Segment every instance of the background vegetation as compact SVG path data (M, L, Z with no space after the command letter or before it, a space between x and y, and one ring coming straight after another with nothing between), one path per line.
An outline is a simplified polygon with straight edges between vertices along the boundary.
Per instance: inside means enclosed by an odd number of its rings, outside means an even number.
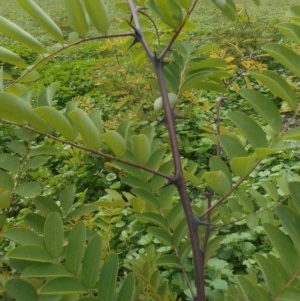
M285 64L262 46L271 43L287 45L299 55L299 36L288 34L276 25L292 21L284 13L299 1L262 1L260 6L245 0L236 2L237 13L235 22L230 20L210 2L199 2L171 55L167 56L165 76L169 91L180 96L174 112L183 117L176 126L187 188L195 214L211 225L199 228L199 236L205 243L205 292L207 300L298 300L300 293L299 286L300 258L298 222L300 218L299 193L299 73L289 66L299 64L299 58ZM79 148L51 132L44 135L20 125L17 117L1 108L0 147L1 259L0 292L5 300L194 300L195 292L194 268L186 223L175 187L165 185L165 179L99 156L89 136L77 125ZM14 82L24 71L16 64L2 62L5 92L31 101L34 107L50 106L66 114L76 108L85 112L99 128L104 141L103 152L121 157L165 174L173 173L168 136L162 121L163 112L153 108L153 103L160 95L152 68L139 44L132 46L133 36L84 42L60 52L38 68L38 74L20 84ZM14 1L0 0L0 15L14 21L48 47L47 52L52 54L58 46ZM63 2L56 0L35 0L63 31L64 38L69 44L78 39L71 28ZM209 88L201 88L202 81L184 83L182 70L200 58L216 73L212 75ZM108 6L111 19L110 35L129 31L130 13L119 1L109 1ZM39 58L37 52L2 34L1 46L18 54L28 65L35 64ZM160 42L154 34L155 30L143 18L145 34L159 52L171 36L172 30L154 16L158 29ZM258 74L272 69L289 87L276 90L270 83ZM151 146L149 163L138 150L142 146L131 137L146 137ZM270 101L268 108L257 106L250 93L255 91ZM260 126L245 131L241 120L248 116ZM118 144L126 142L126 156L106 135L117 136ZM93 279L85 280L93 265L100 266ZM267 141L259 142L261 128L266 133ZM92 26L89 36L98 35ZM90 260L98 257L99 262Z

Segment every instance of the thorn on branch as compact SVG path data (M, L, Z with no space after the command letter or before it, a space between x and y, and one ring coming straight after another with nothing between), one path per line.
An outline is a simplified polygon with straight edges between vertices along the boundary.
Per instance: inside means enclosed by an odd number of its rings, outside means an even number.
M129 26L134 30L134 39L130 46L129 45L128 51L131 48L137 43L141 42L141 35L140 33L134 26L131 22L132 22L132 19L129 23L128 21Z

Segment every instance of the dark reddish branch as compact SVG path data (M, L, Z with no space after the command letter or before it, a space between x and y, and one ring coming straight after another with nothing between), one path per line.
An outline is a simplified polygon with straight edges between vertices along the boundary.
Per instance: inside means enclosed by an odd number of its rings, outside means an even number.
M193 213L190 201L185 184L177 138L175 126L175 120L173 112L169 102L168 93L163 71L164 63L163 61L166 54L170 49L183 27L187 19L185 19L182 25L178 28L170 42L161 54L157 56L155 52L151 50L151 49L143 34L142 28L141 28L138 16L138 9L132 0L128 0L128 4L130 8L132 15L133 24L137 38L142 45L154 68L159 86L162 99L165 116L164 120L165 120L169 136L170 144L172 152L175 172L173 177L170 182L170 184L174 184L177 188L184 211L189 231L194 261L194 268L197 293L194 299L196 301L205 301L204 280L204 252L201 251L198 230L200 223L198 223L196 218ZM192 5L187 17L190 15L198 0L195 0Z

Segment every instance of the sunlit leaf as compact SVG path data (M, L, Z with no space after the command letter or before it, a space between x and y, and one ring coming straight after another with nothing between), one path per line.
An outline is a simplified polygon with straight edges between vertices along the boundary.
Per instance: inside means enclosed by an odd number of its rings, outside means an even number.
M109 131L102 135L102 137L103 141L109 146L115 155L120 157L123 156L126 150L126 142L124 138L116 131Z
M17 0L17 2L28 14L32 16L35 21L53 37L58 41L61 42L63 41L63 35L60 29L48 15L32 0Z
M67 15L72 29L78 33L80 37L85 37L88 31L88 25L86 15L83 6L82 2L79 0L64 0L64 2L66 9Z
M20 56L13 52L5 48L0 46L0 61L8 63L14 65L18 67L24 68L26 67L26 63L25 62ZM0 91L3 92L3 90Z
M133 155L136 161L141 164L145 165L148 161L150 157L151 153L151 147L150 142L147 136L143 134L139 134L137 135L133 135L131 138L131 144Z
M244 177L248 175L253 169L255 166L257 162L257 158L255 154L256 153L253 154L246 157L236 157L231 159L230 164L232 171L234 174L240 177Z
M34 111L46 122L48 126L54 129L67 139L72 140L74 136L73 129L68 119L60 112L54 108L49 106L41 106L34 109Z
M20 27L11 21L2 16L0 16L0 33L1 33L13 39L14 40L19 42L38 52L42 52L43 51L43 47L41 43L31 35Z
M100 134L97 128L93 122L85 112L79 109L72 111L69 113L69 117L71 120L74 126L78 131L81 135L83 139L87 146L93 149L99 149L102 143L101 141Z

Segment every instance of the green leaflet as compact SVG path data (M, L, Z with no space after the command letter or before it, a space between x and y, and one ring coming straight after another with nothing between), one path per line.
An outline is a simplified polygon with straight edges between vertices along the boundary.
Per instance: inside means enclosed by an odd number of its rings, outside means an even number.
M32 16L35 21L53 37L59 42L63 42L63 34L60 29L50 17L32 0L17 0L17 2L28 14Z
M18 244L23 245L28 245L35 246L44 247L44 243L42 237L37 234L31 230L23 228L11 228L3 235L7 238L14 241Z
M228 114L229 119L236 125L248 141L254 148L263 147L267 147L268 143L264 132L260 126L247 115L246 114L239 111L230 111Z
M236 10L235 3L231 0L211 0L222 12L225 16L229 18L230 20L235 21L236 17Z
M75 32L77 32L80 37L85 37L88 31L88 25L87 20L83 6L81 1L79 0L64 0L66 10L70 24L72 28Z
M221 195L226 195L231 189L231 182L230 180L224 172L220 170L216 171L212 171L206 172L203 174L203 177L209 187L217 193Z
M294 91L287 82L282 76L273 71L267 70L251 69L250 71L249 69L249 74L268 88L274 95L275 96L280 98L283 100L294 110L296 109L297 103L296 95ZM275 111L273 107L274 105L273 103L272 108L272 110ZM270 100L266 102L271 103L270 102ZM264 99L264 104L266 101ZM278 119L278 116L275 117ZM266 99L266 97L262 98Z
M24 245L26 246L21 246L13 249L8 253L8 257L11 259L15 259L25 261L39 262L43 263L52 262L53 260L45 248L38 246L30 246Z
M29 266L22 271L22 277L27 278L45 278L64 277L71 276L70 274L63 265L60 265L52 263L38 263Z
M239 276L237 277L238 283L243 293L248 301L271 301L271 297L262 289L256 285L253 285L246 277L242 276Z
M24 68L27 66L25 62L20 56L13 52L0 46L0 61L1 61L14 65L18 67ZM3 91L2 89L1 93Z
M260 254L256 254L255 257L263 273L264 278L273 297L280 293L283 288L284 288L285 284L276 266L273 265L271 261L268 260L268 257L266 257ZM279 264L281 263L276 263Z
M144 165L149 161L151 154L151 145L149 140L147 136L143 134L140 134L136 135L132 135L131 140L131 146L133 155L136 162L140 164Z
M4 92L0 92L0 118L10 121L22 124L27 122L33 126L38 130L45 131L47 127L44 121L34 112L32 110L30 105L20 98L14 95Z
M171 28L176 29L179 27L182 22L183 18L183 15L181 7L173 0L166 0L162 1L158 0L153 0L148 2L153 2L152 6L153 4L155 7L155 11L164 23L171 27Z
M21 164L19 159L15 156L11 154L7 153L0 153L0 168L1 168L7 171L12 171L19 172L21 169Z
M286 46L278 44L267 44L263 46L262 45L262 49L267 52L279 62L286 67L292 72L299 77L300 77L300 55L295 52Z
M54 82L55 83L51 83L45 90L44 88L43 92L39 95L38 100L38 106L50 106L52 105L52 101L55 95L55 94L59 88L59 84Z
M153 235L157 238L162 242L170 246L173 246L173 240L171 234L168 232L169 231L158 227L149 227L148 230L149 233Z
M101 272L99 281L98 288L99 301L109 301L114 300L117 277L118 271L118 258L117 254L113 253L111 253L107 258L104 263Z
M283 291L277 299L279 301L292 301L299 300L300 296L300 289L296 287L288 287L283 290Z
M295 5L291 7L290 7L287 13L287 16L290 18L294 19L298 21L300 21L300 7L299 5Z
M224 134L219 136L219 139L223 149L229 159L231 159L235 157L244 157L248 155L247 151L245 149L240 141L236 136L232 136Z
M86 287L91 289L94 288L97 282L99 275L102 250L102 240L100 236L96 235L89 243L85 251L82 264L82 274L81 278L83 283Z
M159 214L151 212L146 212L144 213L138 214L137 217L138 220L154 224L163 228L167 228L167 222L165 218Z
M20 196L27 198L32 198L36 197L40 195L42 191L42 188L40 184L36 182L23 182L13 191Z
M67 250L66 253L66 266L68 270L72 273L76 275L79 273L81 266L81 262L84 254L86 235L86 230L84 221L79 221L69 233Z
M41 106L34 109L34 110L45 122L46 120L47 125L54 129L58 132L68 140L73 140L74 136L73 128L72 127L68 119L60 112L54 108L49 106Z
M59 197L60 204L65 214L67 214L71 208L72 205L75 199L76 188L75 185L70 185L60 192Z
M44 239L45 245L49 253L54 259L58 259L62 253L64 240L64 227L63 222L61 216L58 212L51 212L46 218L46 220L44 226Z
M102 0L83 0L86 10L90 19L92 23L95 27L100 33L106 34L109 28L110 24L110 22L106 6Z
M295 40L295 42L299 44L300 42L300 26L296 24L292 23L280 23L280 24L276 26L283 34L289 37L294 40Z
M13 298L17 301L37 301L38 297L35 289L31 284L26 281L22 279L10 279L5 285L5 290L9 296Z
M288 185L289 191L293 200L293 202L295 206L298 210L300 213L300 182L298 181L291 181L293 182L289 182Z
M278 110L273 101L266 97L262 94L259 92L254 91L250 90L240 90L239 93L244 99L246 99L256 112L261 115L261 116L272 128L275 132L275 133L279 133L281 129L282 124L282 120ZM272 81L272 86L274 87L275 85ZM273 90L271 87L271 91ZM267 75L270 76L270 74Z
M212 156L209 161L209 166L211 171L217 171L219 170L223 172L227 177L231 184L232 182L232 176L229 168L225 161L224 161L220 158L216 156Z
M37 196L33 201L34 204L39 211L46 216L52 212L57 212L61 214L61 210L59 206L57 205L53 199L43 196Z
M236 157L231 159L230 162L231 169L234 174L240 177L244 177L248 175L253 169L255 166L257 162L257 157L255 153L254 154L244 157Z
M27 225L28 225L40 234L43 234L44 230L44 228L45 218L42 216L38 214L34 213L29 213L25 216L24 220Z
M117 301L134 301L135 293L135 278L133 273L129 273L125 279L119 292Z
M44 51L42 44L31 35L20 27L11 21L1 16L0 17L0 33L1 33L13 39L14 40L19 42L40 53Z
M102 135L102 138L105 143L109 146L115 155L119 157L123 156L126 150L126 142L124 138L116 131L110 131Z
M279 217L283 224L284 229L285 229L292 240L297 247L300 248L300 234L298 230L298 226L300 223L300 215L298 214L293 210L287 206L279 205L275 210L275 212ZM298 264L300 263L299 258L300 260L299 256L297 256L298 260Z
M79 279L71 277L58 277L60 278L55 278L50 280L44 284L40 291L41 295L64 295L81 294L85 292L85 289L83 285Z
M284 267L288 274L292 274L296 271L295 270L299 268L299 263L300 261L299 256L295 247L287 235L285 234L280 230L274 226L270 224L264 224L263 226L271 242L278 254Z
M156 264L159 266L175 268L182 268L182 266L179 259L176 255L170 254L166 255L163 255L157 259Z
M71 120L74 126L78 131L81 135L85 144L89 147L93 149L99 149L102 143L99 131L94 123L86 113L80 109L75 109L77 110L74 110L69 113L69 117Z

